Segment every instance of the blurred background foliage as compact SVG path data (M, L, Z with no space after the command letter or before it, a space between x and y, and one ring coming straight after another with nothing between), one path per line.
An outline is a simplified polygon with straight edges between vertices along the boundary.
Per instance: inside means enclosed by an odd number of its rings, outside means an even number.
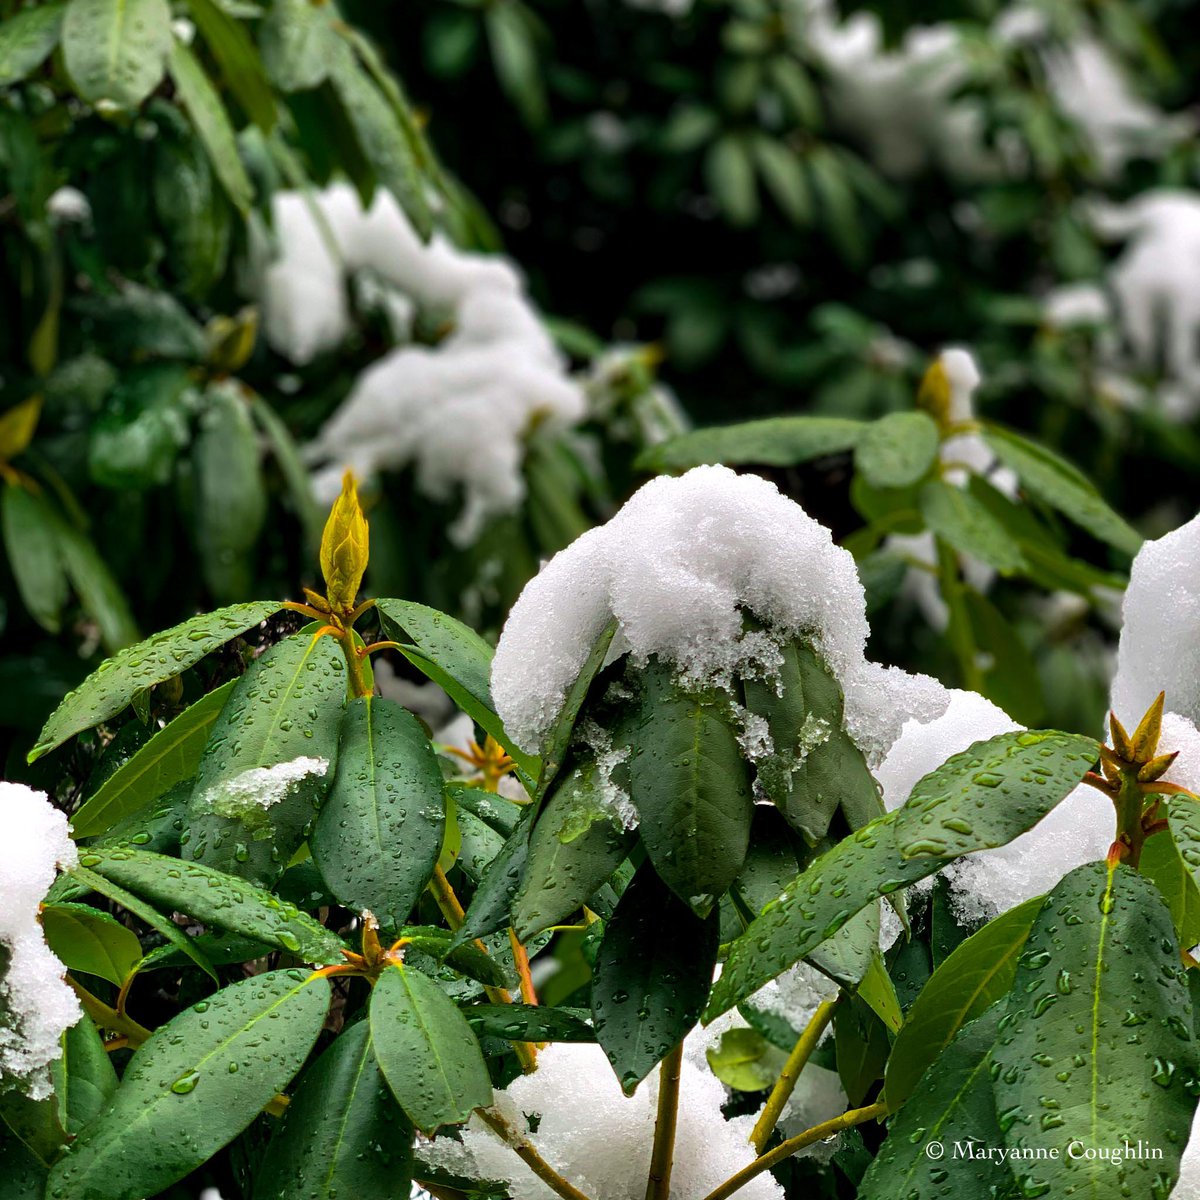
M913 411L927 366L947 345L969 346L983 372L974 410L1061 455L1146 537L1176 526L1200 504L1200 204L1192 5L1180 0L841 4L817 0L341 0L127 0L0 4L0 277L7 320L0 327L0 468L5 478L0 714L15 758L54 701L104 653L205 606L253 595L294 594L314 573L310 446L369 366L408 344L438 349L454 323L423 311L400 330L366 288L351 289L349 328L314 355L290 355L262 331L264 270L281 236L274 197L349 181L365 205L382 189L422 235L516 261L583 400L569 421L530 416L520 435L522 496L466 540L447 536L463 495L428 487L412 466L378 472L372 487L373 588L456 611L490 633L537 562L601 519L652 471L723 459L768 474L859 555L873 613L873 656L981 689L1024 722L1094 731L1106 697L1115 610L1136 538L1081 523L1022 476L983 519L948 540L911 489L944 476L945 421L903 486L881 486L853 441L791 453L775 427L671 455L681 430L771 417L871 420ZM996 464L987 459L952 485L983 504ZM936 535L933 567L892 540Z

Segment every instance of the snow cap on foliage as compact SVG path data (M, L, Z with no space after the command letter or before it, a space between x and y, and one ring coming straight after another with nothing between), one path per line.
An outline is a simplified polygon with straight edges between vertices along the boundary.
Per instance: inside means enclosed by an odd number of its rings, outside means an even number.
M242 816L268 809L281 801L303 781L312 776L322 777L328 772L329 762L323 758L302 756L267 767L250 768L231 778L215 785L206 792L204 801L212 810L228 816Z
M0 807L5 831L0 845L0 963L7 959L7 967L0 967L0 1092L15 1084L39 1100L50 1093L48 1066L61 1055L60 1039L63 1032L78 1021L82 1013L76 995L64 981L65 967L47 947L38 918L39 905L55 879L57 868L75 866L78 853L69 836L66 815L54 808L45 794L16 783L0 782Z
M496 1100L506 1117L525 1133L544 1160L593 1200L629 1200L644 1193L650 1164L656 1115L658 1072L645 1079L632 1097L625 1097L603 1052L598 1045L557 1043L539 1053L537 1072L517 1078ZM682 1066L678 1122L672 1174L672 1194L701 1198L754 1159L749 1137L755 1119L749 1115L726 1120L720 1110L727 1097L724 1086L686 1051ZM478 1178L504 1181L512 1200L553 1200L554 1193L477 1116L464 1128L461 1143L443 1137L422 1150L423 1159ZM769 1173L763 1173L738 1192L748 1200L782 1200L783 1192ZM538 1116L537 1132L530 1133L526 1116Z
M611 654L628 651L639 661L657 654L691 682L728 682L767 649L762 638L743 637L743 611L747 609L779 636L808 635L844 688L862 667L867 629L864 595L851 554L835 545L830 532L762 478L705 465L676 478L660 477L643 486L608 523L588 532L554 557L523 590L505 624L492 666L492 693L507 730L524 749L536 750L560 713L565 696L601 632L614 617L618 627Z

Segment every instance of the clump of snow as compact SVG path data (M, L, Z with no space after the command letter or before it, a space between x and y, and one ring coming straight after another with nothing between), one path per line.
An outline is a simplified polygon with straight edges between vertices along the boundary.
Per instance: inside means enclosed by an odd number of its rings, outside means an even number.
M877 768L899 737L906 722L910 720L926 722L941 716L949 706L950 694L938 680L924 674L911 674L899 668L865 662L846 691L845 725L872 769Z
M423 244L394 199L382 188L366 211L351 188L338 184L319 194L278 193L272 202L278 255L262 272L261 294L265 334L271 345L300 365L342 342L351 330L346 278L368 272L385 288L383 305L398 332L411 325L413 308L450 330L435 344L397 347L365 370L305 453L318 470L314 481L319 497L332 498L347 467L363 478L412 465L419 490L434 500L463 499L463 510L449 530L457 544L474 542L488 519L516 509L525 494L522 472L525 438L538 425L566 429L586 415L584 390L568 377L566 365L524 291L522 279L507 259L459 250L440 234Z
M605 428L611 437L642 446L655 445L689 430L690 423L673 391L652 376L655 354L646 347L622 344L609 347L592 361L584 385L589 411Z
M833 544L831 533L764 479L706 465L676 478L659 477L642 487L608 523L586 533L552 559L524 589L505 624L492 666L492 694L507 729L523 749L536 750L560 712L565 696L601 632L614 617L618 627L610 657L629 651L637 662L657 654L691 682L726 682L763 658L763 639L743 639L743 614L747 609L779 636L809 635L831 670L845 684L861 666L867 630L864 596L851 555Z
M268 767L250 768L227 780L214 785L205 795L201 805L220 815L242 819L259 818L264 812L280 802L306 779L313 776L322 777L328 772L329 762L323 758L302 756Z
M0 961L8 960L0 983L0 1091L18 1085L38 1100L50 1095L49 1065L61 1056L61 1035L78 1021L82 1013L76 995L64 981L65 967L47 947L38 918L39 906L55 878L57 869L77 865L77 851L69 836L66 816L52 806L46 794L16 783L0 782L0 813L3 817L4 835L0 843Z
M586 719L580 723L578 737L593 753L600 800L604 807L625 830L636 828L639 818L628 792L615 778L616 769L628 760L631 754L631 746L614 746L611 734L593 719Z
M1133 562L1129 586L1124 596L1116 675L1112 687L1112 707L1127 728L1132 729L1160 692L1165 691L1165 708L1200 726L1200 516L1168 534L1143 544Z
M822 1003L835 999L839 992L838 985L806 962L800 962L766 984L746 1002L755 1009L778 1017L788 1022L793 1029L800 1030L807 1026Z
M1047 325L1055 329L1065 330L1081 327L1105 326L1112 318L1112 310L1107 296L1101 287L1093 283L1072 283L1053 288L1043 299L1043 317Z
M624 1200L644 1194L649 1169L656 1114L658 1072L653 1073L630 1098L625 1097L605 1056L596 1044L556 1044L539 1053L537 1072L520 1077L497 1096L498 1107L521 1130L546 1162L593 1200ZM723 1085L684 1048L671 1194L701 1198L754 1159L749 1139L755 1118L747 1115L726 1120L720 1110L727 1096ZM462 1132L462 1144L440 1138L423 1150L422 1158L481 1179L504 1181L512 1200L553 1200L554 1194L487 1125L474 1116ZM783 1192L769 1173L763 1173L738 1192L748 1200L782 1200ZM536 1132L531 1132L528 1117L538 1118Z

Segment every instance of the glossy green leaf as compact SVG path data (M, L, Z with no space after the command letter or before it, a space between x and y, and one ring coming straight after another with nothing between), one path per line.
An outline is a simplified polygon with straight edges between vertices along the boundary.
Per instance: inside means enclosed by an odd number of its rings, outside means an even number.
M48 632L55 633L60 629L62 613L68 595L69 585L57 534L58 524L46 499L15 483L7 483L4 488L0 517L7 556L21 599L30 615Z
M625 857L636 838L633 832L625 829L614 812L595 761L588 759L562 778L538 816L530 838L528 855L512 910L514 928L523 941L569 917L606 882Z
M869 427L868 422L836 417L787 416L691 431L646 449L636 463L641 470L655 472L676 471L711 463L789 466L853 449Z
M4 1136L0 1127L0 1200L44 1200L46 1176L46 1168L21 1141L14 1136Z
M81 99L126 110L136 109L161 81L172 40L170 8L166 0L70 0L62 26L62 46L65 66Z
M341 903L352 910L369 909L386 927L398 926L407 919L434 871L445 831L442 777L437 758L417 719L400 705L381 698L352 699L342 719L336 774L309 843L322 874Z
M643 865L623 894L606 926L593 971L592 1002L596 1035L624 1090L629 1094L695 1024L707 998L718 949L719 921L715 907L706 918L699 917L668 888L649 864Z
M44 906L41 913L41 921L48 946L68 969L97 976L119 987L142 957L142 949L136 935L110 915L82 904L65 903Z
M989 424L983 431L984 439L1003 464L1015 472L1024 488L1035 497L1059 511L1097 538L1131 555L1136 553L1142 543L1141 535L1108 506L1090 481L1076 468L1050 450L1006 429Z
M490 674L493 649L475 632L458 620L427 606L408 601L386 598L377 601L377 608L394 639L403 643L401 651L410 662L445 690L458 707L501 743L519 765L535 780L539 770L539 760L513 743L495 712L490 689Z
M304 1074L279 1127L271 1138L254 1179L254 1200L335 1200L352 1196L361 1200L404 1195L411 1182L413 1128L388 1089L375 1058L368 1021L360 1021L343 1031Z
M286 92L300 91L317 87L328 75L335 43L331 28L332 13L329 6L312 4L309 0L273 0L261 25L259 35L263 62L270 77L277 87Z
M240 980L184 1011L156 1031L135 1054L111 1100L51 1171L50 1194L89 1200L137 1200L162 1191L198 1167L246 1128L273 1096L285 1087L306 1059L324 1023L330 1000L329 983L304 971L284 970Z
M456 935L456 944L462 944L472 939L483 937L510 925L512 905L524 873L529 851L533 806L524 809L520 820L495 857L483 872L467 910L465 922Z
M1192 871L1182 857L1172 833L1168 834L1159 833L1147 839L1144 844L1138 869L1156 885L1169 909L1181 946L1189 948L1200 942L1200 889ZM1188 803L1196 804L1182 797L1172 797L1168 808L1174 813L1179 806L1175 821L1179 822Z
M444 1125L462 1124L475 1108L492 1104L492 1089L485 1063L477 1041L461 1011L430 978L410 967L397 965L386 970L373 990L370 1008L371 1034L380 1068L397 1101L416 1127L429 1135Z
M717 1078L735 1091L752 1092L768 1089L776 1082L786 1061L785 1054L752 1028L736 1027L725 1031L717 1043L708 1047L705 1052L708 1065Z
M596 1032L588 1022L590 1015L586 1010L514 1003L510 1004L485 1004L471 1005L462 1011L477 1036L489 1036L508 1041L592 1043L596 1041Z
M66 3L50 3L37 7L23 9L10 16L0 24L0 86L8 86L26 78L42 64L58 44Z
M314 641L307 629L277 644L253 662L234 687L205 748L189 808L190 824L184 854L204 864L267 885L275 880L303 840L335 775L340 720L346 691L346 665L338 645L328 636ZM268 770L301 758L308 759L313 769L289 785L282 796L265 807L256 797L262 779L245 772Z
M770 682L751 680L744 685L748 710L766 719L772 740L772 753L757 764L758 781L794 828L811 843L823 837L839 804L852 813L879 807L879 790L866 765L863 755L844 728L842 689L811 647L798 639L783 646L778 679Z
M83 852L81 865L167 911L180 911L204 923L302 957L305 961L324 964L342 961L340 938L303 912L245 881L197 863L191 863L131 848L93 849Z
M973 1143L983 1150L1003 1144L991 1088L992 1050L1004 1004L997 1004L961 1030L922 1077L911 1100L890 1122L887 1136L860 1184L860 1194L875 1200L985 1200L1014 1200L1017 1194L1008 1165L1003 1160L981 1153L977 1157L955 1156L955 1147ZM928 1149L935 1143L944 1156Z
M979 559L1005 574L1023 570L1025 563L1020 548L1007 530L991 512L981 504L971 492L940 480L934 480L921 487L919 499L921 512L930 531L960 552Z
M231 681L203 697L168 724L109 776L71 818L74 837L85 838L103 834L160 798L170 789L195 774L210 733L234 685Z
M707 912L738 876L747 851L753 803L750 778L732 722L719 696L691 695L678 688L663 664L651 664L642 674L644 689L631 737L636 750L629 764L630 796L640 817L639 834L660 876L677 895L700 913Z
M251 39L245 24L229 13L215 0L188 0L188 9L199 31L220 68L223 79L247 115L263 132L270 132L276 121L276 103L258 52Z
M851 1107L859 1107L882 1075L888 1054L889 1044L887 1028L867 1004L857 997L852 997L839 1004L833 1018L834 1028L835 1058L837 1071Z
M939 433L936 423L926 412L911 411L889 414L869 424L855 448L854 466L872 486L879 488L902 488L912 486L926 476L938 457Z
M931 875L948 862L977 850L1003 845L1034 825L1076 786L1099 752L1091 738L1054 732L1031 731L999 735L954 756L917 783L905 805L868 824L813 862L733 945L705 1015L708 1021L742 1000L826 940L872 900Z
M964 941L941 962L915 1000L896 1040L887 1068L885 1094L890 1108L895 1112L914 1092L923 1074L964 1027L1009 993L1017 968L1017 961L1029 935L1030 928L1042 905L1043 897L1036 897L1000 915Z
M1101 862L1075 868L1052 890L1034 922L1013 983L995 1050L994 1094L1007 1145L1019 1154L1012 1166L1025 1193L1084 1196L1145 1195L1170 1189L1191 1129L1196 1100L1192 1087L1200 1062L1193 1027L1191 1003L1170 914L1153 884L1124 865L1111 871ZM1127 1138L1150 1132L1161 1159L1127 1154L1121 1161L1060 1153L1076 1140L1086 1148L1121 1147ZM1053 1147L1061 1150L1056 1158L1025 1158Z
M186 670L214 650L268 618L280 609L277 601L260 601L228 607L199 615L123 651L102 663L80 686L66 696L47 721L29 757L31 762L72 736L117 715L132 702L135 695Z
M1170 797L1167 807L1169 830L1178 852L1194 883L1200 888L1200 800L1183 794ZM1147 845L1157 839L1151 837Z
M235 133L223 101L191 50L180 41L176 40L171 43L168 60L170 72L177 94L209 156L216 176L221 182L234 206L242 213L247 212L254 197L254 189L239 154Z
M118 651L136 641L138 630L122 588L88 536L74 524L60 517L56 533L63 567L84 611L97 623L105 649Z

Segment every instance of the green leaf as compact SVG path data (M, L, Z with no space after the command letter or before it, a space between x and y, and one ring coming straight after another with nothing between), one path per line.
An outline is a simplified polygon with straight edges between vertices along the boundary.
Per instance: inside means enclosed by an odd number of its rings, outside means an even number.
M912 411L888 414L869 425L855 447L855 467L872 486L879 488L900 488L912 486L926 476L938 457L939 435L937 424L926 412Z
M1096 741L1089 738L1050 731L1001 734L956 755L918 782L905 805L867 824L812 863L733 945L704 1017L709 1021L744 999L831 936L869 902L928 876L962 855L1008 843L1051 811L1078 783L1099 752Z
M493 649L475 632L455 618L424 605L396 599L380 599L376 606L394 639L402 642L401 651L410 662L445 690L458 707L500 742L531 779L536 779L540 768L539 759L514 744L495 712L490 690L490 674Z
M415 156L406 131L396 111L360 62L348 43L341 42L334 46L329 65L329 80L341 103L363 155L371 165L379 183L393 194L419 235L426 239L432 234L433 218L426 189L426 181Z
M580 763L558 784L536 821L530 839L528 855L512 911L513 925L521 941L526 941L548 927L561 922L589 900L623 861L635 838L614 812L594 759Z
M98 836L152 804L173 787L195 775L211 729L222 711L235 682L230 681L201 698L157 733L105 780L97 790L71 817L73 834L77 839Z
M123 591L93 543L81 530L64 518L58 517L57 539L63 566L83 608L99 627L101 638L107 650L118 650L137 640L138 631Z
M718 951L719 921L715 908L701 919L669 889L649 864L643 864L623 894L611 919L607 922L595 964L592 988L592 1007L597 1038L627 1095L695 1025L707 997Z
M629 769L631 798L639 815L641 839L660 876L676 894L699 913L706 913L739 875L747 851L753 802L749 773L721 698L688 694L676 685L669 670L660 663L650 665L642 674L644 689L631 740L640 752L633 754Z
M118 715L140 693L183 672L214 650L273 615L281 607L277 601L260 601L228 607L194 617L123 651L102 663L78 688L68 694L47 721L29 757L30 763L76 734Z
M1017 961L1044 898L1036 897L997 917L964 941L942 961L918 995L895 1042L886 1072L885 1094L890 1110L897 1110L915 1090L923 1074L964 1027L1009 993L1017 968Z
M296 955L311 963L325 964L342 961L340 939L308 915L263 890L250 886L243 880L201 865L132 848L95 849L85 851L80 860L83 866L167 911L180 911L201 922Z
M434 981L409 966L395 965L385 970L375 987L370 1002L371 1034L380 1068L401 1108L421 1131L431 1135L441 1126L464 1123L474 1109L492 1103L492 1089L486 1066L477 1041L462 1013Z
M100 105L106 104L128 110L136 109L161 81L172 40L170 8L166 0L69 0L62 29L62 43L65 66L81 99Z
M770 1088L778 1078L787 1057L753 1028L735 1027L725 1031L717 1044L706 1048L706 1058L713 1075L735 1091L752 1092Z
M274 96L263 69L262 61L243 23L228 13L214 0L188 0L188 8L195 23L220 68L224 81L251 120L265 133L269 133L276 123L276 105Z
M1156 885L1168 907L1181 945L1190 948L1200 942L1200 890L1192 871L1185 862L1176 844L1173 833L1160 833L1147 839L1144 844L1138 870ZM1177 823L1183 816L1183 810L1189 802L1186 797L1172 797L1168 807L1173 815L1178 807ZM1200 816L1200 806L1191 801L1197 811L1195 815Z
M813 205L807 177L797 154L783 143L765 134L761 134L753 140L752 150L758 171L766 187L784 214L796 225L806 225L811 222Z
M758 217L759 205L753 163L747 141L743 136L726 132L710 147L704 160L705 180L712 195L733 225L744 226L751 224Z
M542 125L546 118L547 103L541 77L542 65L534 37L535 31L528 10L514 0L498 0L483 9L484 21L496 74L504 91L516 104L523 118L530 126Z
M180 41L173 40L169 52L169 69L177 94L210 158L215 174L221 182L234 206L243 214L247 213L254 198L254 189L240 157L234 130L224 104L192 51Z
M685 470L698 465L718 463L730 464L794 465L853 449L869 427L868 422L836 417L776 417L737 424L694 430L643 450L636 463L638 469L656 473Z
M1200 888L1200 801L1189 795L1170 796L1167 807L1170 835L1193 882ZM1152 838L1146 843L1147 847L1158 838Z
M837 1071L851 1107L858 1107L881 1076L888 1056L889 1042L887 1028L872 1010L859 997L853 997L839 1005L834 1016L834 1039Z
M418 901L433 872L443 840L446 817L442 792L442 777L437 758L417 719L397 703L367 696L350 702L341 722L337 771L310 840L314 860L338 901L351 910L370 910L386 928L402 924Z
M52 1169L48 1194L103 1200L134 1200L161 1192L199 1166L240 1133L289 1082L306 1059L324 1023L330 1000L329 982L303 971L285 970L263 974L234 983L184 1011L156 1031L135 1054L110 1102Z
M813 649L800 639L783 645L778 679L768 682L752 680L745 682L746 708L767 720L773 746L772 753L757 764L758 781L791 825L811 844L824 837L839 803L850 812L877 811L880 793L860 750L845 731L843 717L844 702L840 686Z
M273 0L266 17L261 24L259 36L263 63L272 81L285 93L316 88L328 75L336 43L331 28L333 6L314 4L309 0Z
M301 453L285 422L266 400L253 391L247 398L251 414L268 443L288 490L292 506L304 532L305 544L312 549L314 557L319 546L325 517L316 503L310 475L301 457Z
M277 1132L272 1136L254 1179L254 1200L292 1200L302 1194L308 1200L332 1200L357 1196L361 1200L405 1194L411 1182L413 1129L387 1088L373 1050L368 1021L360 1021L342 1031L329 1048L304 1072Z
M921 512L930 531L957 550L989 564L1005 575L1025 569L1026 564L1020 548L1005 527L971 492L940 480L927 482L920 490L919 501Z
M143 489L167 484L181 450L188 440L188 413L193 400L191 371L180 362L154 362L128 370L109 394L104 411L93 427L88 445L88 470L92 479L103 486L122 490ZM206 212L193 214L195 221L203 222L206 237L210 227L221 224L212 214L211 188L201 187L181 164L191 146L162 133L156 143L156 168L169 161L170 173L156 169L154 182L156 198L168 187L172 208L166 212L160 204L158 213L172 222L172 266L183 275L189 261L212 249L197 250L190 242L189 217L181 208L187 202L204 205ZM197 158L197 172L207 183L211 183L207 159ZM165 185L162 176L170 174Z
M1153 884L1131 869L1098 862L1074 869L1052 890L1034 922L1008 998L1003 1026L995 1047L994 1095L1008 1147L1019 1153L1011 1164L1025 1195L1149 1195L1156 1189L1169 1190L1190 1132L1197 1099L1191 1089L1200 1063L1192 1026L1192 1007L1170 914ZM1118 1147L1139 1131L1150 1131L1163 1158L1124 1157L1119 1161L1061 1154L1050 1160L1032 1156L1079 1141L1086 1148Z
M95 975L119 988L142 957L141 945L136 935L110 915L82 904L65 903L44 906L41 913L41 921L48 946L69 970Z
M460 945L475 938L483 937L509 926L513 901L525 870L529 848L534 810L532 805L525 807L518 823L495 857L483 872L466 913L464 924L457 932L455 942Z
M33 8L25 8L0 23L0 86L9 86L26 78L42 64L58 44L66 5L62 3L52 3Z
M470 1006L463 1010L464 1015L477 1036L489 1036L508 1041L592 1043L596 1042L596 1032L588 1022L590 1014L585 1010L522 1004L480 1004Z
M1003 464L1015 472L1024 488L1035 497L1059 511L1097 538L1130 555L1136 554L1142 543L1141 535L1107 505L1090 481L1073 466L1049 450L1009 430L988 424L983 431L984 439Z
M0 1137L0 1200L44 1200L47 1173L44 1165L15 1137Z
M333 638L313 639L307 629L275 645L252 663L235 685L205 748L189 808L190 820L186 853L204 864L265 885L275 881L303 840L334 777L346 678L345 660ZM313 770L289 786L282 797L265 808L257 799L258 777L245 775L294 761L300 757L325 762L325 771Z
M965 1026L922 1077L910 1102L891 1120L887 1137L860 1183L859 1194L872 1200L910 1200L914 1197L960 1196L967 1200L986 1197L998 1200L1013 1200L1015 1193L1008 1165L1003 1160L983 1154L955 1159L955 1146L972 1143L981 1149L1001 1146L1002 1140L991 1088L992 1050L1004 1004L996 1004L979 1018ZM945 1151L946 1161L926 1149L936 1142Z
M67 600L69 584L57 535L59 521L43 496L33 494L17 483L9 483L4 487L2 514L4 544L21 599L30 615L48 632L57 633L61 627L62 610Z

